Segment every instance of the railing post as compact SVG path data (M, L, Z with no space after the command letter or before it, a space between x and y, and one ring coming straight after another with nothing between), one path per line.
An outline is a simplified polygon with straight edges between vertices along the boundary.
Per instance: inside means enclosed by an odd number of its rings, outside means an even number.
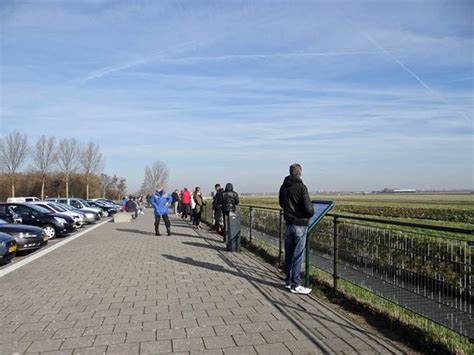
M280 210L279 215L279 245L278 262L278 266L280 266L282 265L283 247L283 210Z
M338 217L334 215L333 224L334 231L333 248L333 287L334 291L337 291L338 285L338 281L339 277L338 274L339 252L339 245L338 224Z
M310 282L310 235L309 231L308 231L306 236L305 251L305 287L309 288Z
M252 213L253 209L252 206L250 206L249 211L249 240L250 246L252 243Z

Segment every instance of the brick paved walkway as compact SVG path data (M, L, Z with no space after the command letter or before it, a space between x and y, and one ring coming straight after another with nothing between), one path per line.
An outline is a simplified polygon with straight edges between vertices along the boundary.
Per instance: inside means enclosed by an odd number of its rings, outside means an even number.
M197 233L185 221L172 219L174 236L154 237L152 213L148 210L146 215L131 223L117 224L109 223L85 235L0 279L0 353L95 354L111 353L130 354L178 353L189 354L313 354L326 353L363 354L376 353L385 354L406 352L381 337L369 333L321 303L311 298L292 294L283 289L275 269L248 253L229 254L215 236L202 230Z

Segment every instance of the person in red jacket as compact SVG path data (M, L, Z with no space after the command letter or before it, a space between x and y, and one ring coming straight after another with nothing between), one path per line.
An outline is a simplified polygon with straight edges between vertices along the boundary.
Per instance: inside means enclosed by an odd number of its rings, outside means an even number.
M181 195L182 195L181 199L182 209L182 218L184 219L188 217L189 214L190 216L190 201L191 197L190 193L186 187L185 187Z

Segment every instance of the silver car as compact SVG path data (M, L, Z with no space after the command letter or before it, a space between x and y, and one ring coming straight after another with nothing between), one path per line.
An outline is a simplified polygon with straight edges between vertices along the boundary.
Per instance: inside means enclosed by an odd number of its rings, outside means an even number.
M30 203L35 204L43 207L52 211L53 212L60 213L68 215L73 219L76 226L78 228L82 227L86 222L84 217L78 212L69 210L64 207L64 205L50 201L42 201L38 202L32 202Z

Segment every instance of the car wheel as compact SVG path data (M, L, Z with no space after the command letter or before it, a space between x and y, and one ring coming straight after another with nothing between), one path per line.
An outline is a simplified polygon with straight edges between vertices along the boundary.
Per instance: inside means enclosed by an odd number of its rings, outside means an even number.
M56 231L54 227L54 226L48 224L48 225L43 226L43 230L48 237L48 239L53 239L56 235Z
M103 216L106 217L110 216L109 215L109 212L106 210L103 211Z

